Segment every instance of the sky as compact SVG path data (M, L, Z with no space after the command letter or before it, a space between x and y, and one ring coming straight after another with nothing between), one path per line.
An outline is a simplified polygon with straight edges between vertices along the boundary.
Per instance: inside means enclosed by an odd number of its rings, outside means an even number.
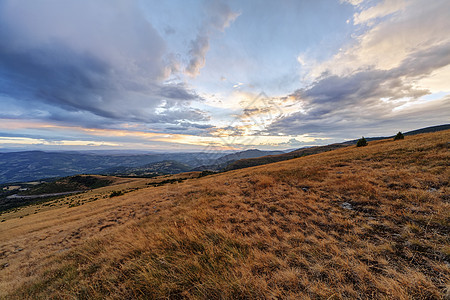
M362 0L282 0L278 1L256 0L209 1L193 0L168 1L130 0L0 0L0 149L83 150L111 150L186 151L264 149L278 150L328 144L362 137L387 136L424 127L450 123L450 0L394 0L384 1Z

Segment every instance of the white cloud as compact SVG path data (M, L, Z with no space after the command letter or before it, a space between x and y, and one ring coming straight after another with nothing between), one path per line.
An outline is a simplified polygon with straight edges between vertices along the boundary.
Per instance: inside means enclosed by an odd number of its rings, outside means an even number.
M341 3L348 3L352 5L357 6L361 4L364 0L340 0Z
M186 73L193 78L200 74L200 69L204 67L206 62L206 55L209 49L209 41L212 34L216 31L223 32L239 15L239 13L233 12L229 6L223 2L219 1L209 1L206 7L206 12L207 16L203 22L195 39L191 41L191 47L189 53L191 57L188 65L186 68Z
M415 84L418 88L425 87L429 89L431 93L445 92L450 93L450 65L445 66L445 67L437 69L427 76L423 77L423 78L416 81Z
M394 13L404 9L406 6L405 0L384 0L384 1L359 13L354 14L354 24L356 25L366 23L374 19L383 17Z
M303 66L306 65L305 56L302 54L301 54L297 56L297 60L300 64L301 65Z
M406 58L417 55L433 46L450 43L450 36L447 31L450 26L450 18L447 17L450 10L450 1L438 0L430 2L425 5L419 0L404 2L403 1L387 2L360 12L358 22L367 21L379 16L383 16L389 13L398 12L386 19L372 25L361 34L355 37L353 43L342 49L331 59L315 66L308 75L312 78L317 78L325 72L342 76L351 74L356 71L371 68L386 70L392 69L399 66Z

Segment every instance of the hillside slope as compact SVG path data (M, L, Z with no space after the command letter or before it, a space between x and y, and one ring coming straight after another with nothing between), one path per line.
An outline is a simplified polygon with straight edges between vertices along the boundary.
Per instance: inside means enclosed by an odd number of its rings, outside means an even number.
M117 187L129 192L114 198L107 197L112 187L97 189L98 200L70 208L55 204L55 208L25 216L19 211L2 216L7 221L0 223L0 289L8 299L39 298L162 298L221 299L226 298L255 299L280 298L303 299L338 299L351 298L374 299L439 299L450 297L450 224L449 151L450 131L411 136L401 141L384 140L373 142L364 148L349 147L272 164L228 172L161 186L147 185L149 179L134 180ZM88 197L95 197L95 189Z

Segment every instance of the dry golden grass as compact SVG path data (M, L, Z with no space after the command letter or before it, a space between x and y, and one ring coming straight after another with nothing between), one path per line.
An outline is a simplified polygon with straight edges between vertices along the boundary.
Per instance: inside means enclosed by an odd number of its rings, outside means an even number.
M449 151L450 131L408 137L400 142L388 140L373 142L362 148L350 147L307 157L155 187L139 185L140 189L118 197L101 199L73 208L61 207L0 223L1 263L9 263L0 273L4 298L18 299L31 298L102 298L119 299L142 298L240 299L271 298L294 299L442 299L450 297L450 224ZM23 251L13 252L15 246L23 247ZM90 193L105 193L99 190Z

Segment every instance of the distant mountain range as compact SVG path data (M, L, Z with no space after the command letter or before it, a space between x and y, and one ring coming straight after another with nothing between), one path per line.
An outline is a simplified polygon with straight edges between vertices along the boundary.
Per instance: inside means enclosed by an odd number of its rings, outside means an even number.
M446 125L441 125L428 127L411 131L404 133L404 135L413 135L425 133L435 132L439 131L446 130L450 129L450 124L444 124Z
M123 154L97 154L78 152L54 152L32 151L25 151L23 152L18 152L0 153L0 183L31 181L46 178L61 177L79 174L95 174L104 173L114 168L123 167L138 167L167 160L174 160L191 166L195 166L214 163L215 159L208 158L209 156L203 153L178 153L156 154L139 154L135 155L131 154L127 155Z
M54 152L30 151L0 153L0 184L15 182L25 182L48 178L56 178L80 174L100 174L134 176L169 174L174 174L193 170L216 169L221 166L225 167L227 163L243 158L257 157L272 154L283 153L279 151L248 150L232 154L224 153L205 153L201 152L193 153L138 154L124 154L119 152L107 154L103 152L96 153L92 152ZM211 166L211 168L203 168L200 166Z
M12 152L0 153L0 184L15 182L23 182L49 178L56 178L80 174L103 174L136 176L164 174L173 174L190 171L201 171L205 170L220 171L237 169L274 162L331 150L354 144L357 140L353 140L342 143L299 149L286 153L282 151L263 151L254 149L233 153L206 153L202 152L192 153L151 153L141 154L137 152L132 152L128 154L119 151L115 152L52 152L34 151ZM439 131L450 129L450 124L429 127L404 133L406 136L415 134ZM368 141L387 138L385 137L376 137L374 138L366 138Z
M196 166L197 165L190 165L174 160L165 160L160 162L152 163L137 167L124 167L112 168L102 173L108 175L123 176L155 176L163 174L176 174L191 171L202 171L206 170L215 171L219 171L224 169L231 163L238 160L252 158L256 158L269 155L283 154L283 151L263 151L255 149L252 149L243 151L225 155L214 160L213 159L213 164Z

